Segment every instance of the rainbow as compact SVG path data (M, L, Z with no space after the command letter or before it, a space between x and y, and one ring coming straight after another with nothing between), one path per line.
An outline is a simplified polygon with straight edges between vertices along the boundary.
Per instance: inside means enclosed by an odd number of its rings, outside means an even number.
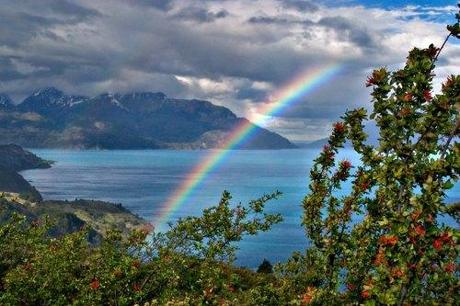
M233 148L249 139L256 129L255 125L262 125L272 117L282 112L287 108L300 101L301 98L310 93L338 73L342 68L342 64L332 64L327 66L308 71L300 75L275 93L268 103L264 103L264 106L257 111L262 115L260 119L252 122L246 120L232 130L222 148L218 150L213 150L196 166L192 170L160 209L160 214L153 223L158 227L168 220L173 213L181 206L212 170L216 168L230 153Z

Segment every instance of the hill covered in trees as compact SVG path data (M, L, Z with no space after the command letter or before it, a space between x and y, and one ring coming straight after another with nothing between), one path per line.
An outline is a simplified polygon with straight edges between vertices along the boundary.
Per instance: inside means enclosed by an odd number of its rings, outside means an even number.
M28 223L36 222L47 218L54 223L50 231L53 237L77 231L86 226L91 227L89 238L90 242L97 242L108 231L115 228L126 235L135 228L147 223L141 218L134 215L119 204L115 204L98 201L85 200L65 201L55 201L51 200L43 201L41 194L26 180L17 172L29 169L45 169L51 167L52 162L44 160L32 153L23 149L19 145L0 145L0 225L9 222L14 214L24 215Z
M0 145L0 192L9 192L21 194L24 197L37 201L41 201L41 196L39 192L17 172L29 169L45 169L51 167L51 162L41 159L32 153L22 149L19 145L10 144L8 145Z

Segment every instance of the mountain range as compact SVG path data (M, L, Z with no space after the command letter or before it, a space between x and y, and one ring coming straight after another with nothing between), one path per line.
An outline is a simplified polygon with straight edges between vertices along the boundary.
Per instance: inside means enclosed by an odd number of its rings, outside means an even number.
M0 94L0 144L14 143L31 148L75 148L86 149L90 148L111 149L205 149L222 147L230 133L235 127L247 121L247 119L238 117L227 108L215 105L207 101L168 98L164 93L138 92L126 94L103 94L93 97L70 95L52 87L36 91L17 105L5 94ZM275 133L254 125L256 131L251 139L237 146L238 149L282 149L296 147L289 140Z

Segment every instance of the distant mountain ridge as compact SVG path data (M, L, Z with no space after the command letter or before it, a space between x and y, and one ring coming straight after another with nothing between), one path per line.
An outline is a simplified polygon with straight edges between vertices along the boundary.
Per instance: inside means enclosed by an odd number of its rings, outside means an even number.
M126 149L197 149L220 148L234 127L248 120L244 118L239 118L227 108L215 105L207 101L168 98L164 93L138 92L123 94L111 94L107 93L92 97L68 95L52 86L35 92L18 105L14 105L7 95L0 93L0 143L16 143L25 147ZM253 138L237 147L241 149L282 149L296 147L284 137L255 125L256 132Z

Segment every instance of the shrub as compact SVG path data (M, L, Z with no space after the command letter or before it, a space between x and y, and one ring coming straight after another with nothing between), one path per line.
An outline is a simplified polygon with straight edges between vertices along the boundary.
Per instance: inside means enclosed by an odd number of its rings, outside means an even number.
M266 259L264 259L262 263L258 266L257 271L258 273L262 273L269 274L273 273L273 267L271 263Z
M189 217L180 220L165 233L151 233L151 228L136 230L125 240L119 232L111 231L106 234L100 245L94 246L88 243L89 229L84 228L77 232L53 239L48 234L52 225L47 220L28 223L25 218L14 215L7 224L0 226L0 305L131 305L142 302L151 302L160 304L185 302L194 304L223 302L234 300L242 292L262 283L261 278L251 271L233 268L230 264L235 257L236 248L234 244L245 236L268 230L272 225L281 221L280 215L263 213L266 202L279 196L278 192L250 202L248 207L241 205L231 208L229 192L224 192L222 199L217 206L206 209L201 217Z
M460 124L460 76L452 75L444 82L440 93L434 95L432 86L435 64L444 45L440 48L431 45L426 49L414 48L409 54L405 65L402 69L391 72L385 68L375 69L365 84L373 89L372 96L373 110L369 116L364 108L348 111L343 117L343 121L335 124L328 143L316 160L310 174L311 179L309 196L305 196L303 224L313 244L309 254L314 256L309 267L321 282L313 281L308 291L309 303L321 304L356 303L368 305L443 304L453 304L459 300L458 270L457 266L459 251L458 245L459 231L441 222L439 217L451 211L445 201L447 190L453 187L459 177L460 167L460 146L458 139ZM337 161L335 157L346 141L350 142L362 161L354 166L348 160ZM374 120L380 132L379 143L375 146L366 143L367 137L364 127L367 120ZM337 192L347 180L352 182L351 193L340 197ZM451 37L459 37L460 27L458 23L448 27L450 32L445 42Z

